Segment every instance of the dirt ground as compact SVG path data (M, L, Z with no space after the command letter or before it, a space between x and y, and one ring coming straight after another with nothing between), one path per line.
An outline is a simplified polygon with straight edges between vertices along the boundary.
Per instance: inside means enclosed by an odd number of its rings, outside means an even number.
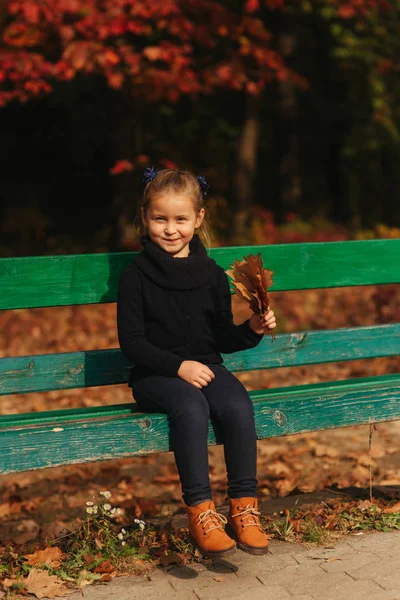
M87 464L67 466L0 476L0 541L24 544L42 539L52 539L84 518L87 501L100 501L99 492L106 490L112 492L111 505L121 508L120 524L138 517L148 519L174 515L183 511L179 481L172 453ZM390 488L392 494L400 494L400 420L373 425L371 458L369 452L370 425L366 425L266 439L258 442L258 465L259 495L265 511L274 511L304 494L343 493L351 488L369 493L370 478L377 491L379 486ZM110 305L0 312L0 356L11 356L117 347L115 303ZM395 322L399 320L399 308L393 286L369 287L363 288L277 293L273 295L273 305L278 321L277 333ZM391 357L239 373L239 377L249 390L286 386L400 372L400 357ZM126 384L81 390L65 390L0 397L0 414L133 402ZM215 502L219 506L226 502L226 475L222 447L209 447L210 473ZM233 297L235 321L241 323L248 314L247 308Z

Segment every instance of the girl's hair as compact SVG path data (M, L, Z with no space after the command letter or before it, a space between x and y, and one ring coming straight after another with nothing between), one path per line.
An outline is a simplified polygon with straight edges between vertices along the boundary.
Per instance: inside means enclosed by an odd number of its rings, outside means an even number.
M153 198L166 193L186 194L192 198L194 210L198 213L204 206L204 199L200 183L197 178L190 172L185 170L169 169L164 169L157 172L156 176L146 184L141 205L135 219L136 231L140 240L146 233L146 228L143 223L141 217L141 209L146 214ZM211 244L209 223L206 221L207 213L201 224L197 231L205 246L209 248Z

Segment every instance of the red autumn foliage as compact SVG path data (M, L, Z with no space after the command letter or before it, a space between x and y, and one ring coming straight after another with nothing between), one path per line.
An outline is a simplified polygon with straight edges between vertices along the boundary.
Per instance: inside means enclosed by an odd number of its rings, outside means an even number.
M130 161L126 160L120 160L116 162L116 164L110 169L110 173L113 175L117 175L127 171L132 171L134 167L132 163Z
M33 95L50 91L55 80L70 80L80 73L89 74L97 72L105 76L110 87L119 89L127 86L131 94L153 102L162 99L175 101L182 95L208 93L220 86L258 93L277 76L281 78L294 77L298 83L305 83L301 78L285 66L283 57L271 48L271 36L262 20L252 15L258 8L258 2L248 1L244 13L231 11L224 3L213 0L204 1L154 0L81 0L48 0L45 4L39 0L9 0L0 14L0 104L3 105L16 98L24 102ZM283 5L283 0L266 2L267 8L280 9Z
M55 80L72 80L78 73L102 73L111 88L128 90L131 95L154 102L164 99L174 102L182 95L209 93L220 86L257 94L276 78L282 81L292 78L297 84L306 85L305 79L286 66L284 58L271 42L273 37L262 14L262 10L286 12L299 9L298 0L246 0L242 10L233 11L226 3L216 0L49 0L7 0L0 9L0 107L15 99L24 101L39 94L51 92ZM393 8L387 0L325 0L326 6L334 10L339 18L345 20L352 18L362 19Z
M290 78L297 84L306 86L305 79L286 65L283 55L274 48L263 10L286 12L299 9L298 0L246 0L242 10L235 11L225 3L217 0L46 0L7 0L0 9L0 107L15 99L25 101L34 96L50 92L56 80L69 81L79 73L100 73L105 77L110 87L126 91L135 97L155 102L165 99L174 103L181 95L208 94L219 87L246 91L251 94L258 94L276 78L282 82ZM336 11L337 17L344 20L352 18L367 19L370 15L394 9L387 0L323 0L327 7Z

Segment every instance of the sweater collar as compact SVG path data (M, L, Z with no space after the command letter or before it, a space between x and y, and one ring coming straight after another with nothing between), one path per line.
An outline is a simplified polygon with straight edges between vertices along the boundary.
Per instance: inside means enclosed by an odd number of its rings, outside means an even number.
M208 281L209 267L212 261L208 256L205 248L197 234L195 234L189 244L189 257L175 258L161 248L156 244L147 236L143 237L140 241L144 249L136 258L135 263L145 274L149 278L162 287L170 289L195 289L206 285Z

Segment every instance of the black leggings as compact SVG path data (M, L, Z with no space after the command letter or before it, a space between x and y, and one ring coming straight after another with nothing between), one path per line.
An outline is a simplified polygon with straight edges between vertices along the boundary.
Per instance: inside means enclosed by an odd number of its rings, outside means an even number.
M256 437L253 405L247 391L240 381L222 365L206 365L215 373L215 378L206 386L200 389L180 378L157 375L148 376L133 384L132 391L139 408L144 412L166 412L169 416L174 454L181 482L184 502L189 506L212 498L209 475L208 460L208 428L210 415L221 424L223 433L224 451L228 477L228 494L230 498L255 497L257 488L256 469L257 452L256 447Z

